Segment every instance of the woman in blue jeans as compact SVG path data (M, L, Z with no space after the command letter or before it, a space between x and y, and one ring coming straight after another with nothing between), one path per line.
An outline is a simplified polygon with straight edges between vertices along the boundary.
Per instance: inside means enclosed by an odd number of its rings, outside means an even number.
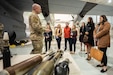
M62 31L61 26L62 25L58 24L56 29L55 32L55 36L57 43L58 49L59 51L61 47L61 43Z
M76 45L77 37L77 33L76 26L74 24L71 29L70 40L70 53L73 54L75 53L76 49ZM73 51L72 47L73 48L74 45L74 51Z

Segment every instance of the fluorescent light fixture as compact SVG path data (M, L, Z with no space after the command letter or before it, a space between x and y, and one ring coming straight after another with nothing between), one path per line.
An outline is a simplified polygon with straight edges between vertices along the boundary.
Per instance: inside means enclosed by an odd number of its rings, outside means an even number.
M111 3L112 1L113 0L108 0L108 3Z

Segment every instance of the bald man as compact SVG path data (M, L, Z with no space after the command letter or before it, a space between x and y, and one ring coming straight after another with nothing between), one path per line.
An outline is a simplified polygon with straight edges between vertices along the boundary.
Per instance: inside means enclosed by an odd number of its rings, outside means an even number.
M41 13L41 6L38 4L33 4L32 7L32 13L29 17L30 33L30 38L32 42L33 47L33 51L32 49L31 54L35 54L40 53L42 52L43 42L43 35L41 34L45 31L43 29L39 18L38 15L39 14Z

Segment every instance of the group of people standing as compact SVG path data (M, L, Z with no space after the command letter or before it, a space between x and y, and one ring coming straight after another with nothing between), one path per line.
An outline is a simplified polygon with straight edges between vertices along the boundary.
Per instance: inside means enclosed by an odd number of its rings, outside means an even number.
M80 35L79 39L81 43L81 51L82 49L82 43L87 46L87 60L90 60L91 58L90 53L91 47L95 46L99 47L97 48L100 49L103 53L103 57L101 61L101 64L97 65L97 67L102 67L101 73L102 72L103 73L107 71L107 58L106 51L107 53L107 48L110 47L110 23L108 21L106 16L105 15L101 15L100 17L100 21L99 22L95 27L92 17L88 17L88 20L86 26L84 22L83 22L81 27L80 30ZM86 42L86 37L84 36L87 36L87 40Z
M67 50L67 40L69 44L70 52L72 54L75 53L76 50L76 41L77 41L77 30L76 30L76 26L75 25L72 25L72 27L71 28L69 27L69 23L68 22L66 22L66 25L64 29L64 40L65 40L65 48L64 49L65 52ZM74 49L73 49L73 46L74 46ZM73 51L74 50L74 51Z
M69 43L70 52L72 54L75 53L76 50L76 41L77 41L77 30L76 30L76 26L74 25L72 26L72 28L69 27L69 23L68 22L65 23L66 25L64 29L65 50L64 51L67 49L67 41ZM47 51L47 49L49 49L50 50L51 41L52 41L52 31L50 25L47 25L47 28L49 28L49 32L47 31L44 32L44 37L45 37L45 47L46 47L46 51ZM62 28L61 28L61 25L59 24L57 26L55 30L55 38L57 43L57 46L58 46L58 50L60 50L61 49L61 39L62 39ZM47 48L47 42L49 42L49 48ZM74 46L74 49L71 48ZM48 26L49 26L49 27ZM49 37L48 36L49 36ZM73 50L74 50L74 51Z
M96 66L98 67L102 67L101 73L102 72L106 72L107 70L107 58L106 51L107 53L107 48L110 47L110 23L108 21L106 16L101 14L99 23L95 26L95 25L93 21L92 17L88 17L87 23L86 26L84 22L82 23L82 27L80 29L80 39L79 37L80 42L85 44L87 47L87 60L90 60L91 59L90 52L91 47L97 45L100 50L103 51L104 55L103 53L103 57L101 62L102 63ZM41 9L40 5L36 4L33 4L32 9L32 13L29 18L30 30L31 31L30 38L32 42L33 47L33 51L32 49L31 54L40 53L42 52L43 42L43 33L44 31L45 40L46 52L47 50L47 44L49 41L49 49L50 49L52 38L52 32L51 28L49 24L48 23L45 30L44 30L41 24L39 17L36 15L41 13ZM75 53L76 49L77 33L76 26L74 25L73 24L71 28L70 29L68 21L67 23L66 21L66 25L64 29L64 35L65 45L64 52L67 48L67 42L69 42L70 53ZM58 48L59 51L61 47L62 30L60 23L59 25L58 23L58 27L57 25L55 32L55 37L57 42ZM74 51L72 52L73 49L72 48L73 44L74 46Z
M74 54L76 50L76 46L77 36L77 32L75 24L74 26L73 24L71 28L69 27L69 23L67 22L65 23L66 25L64 29L64 34L65 46L64 51L68 50L67 49L67 41L69 43L70 53L73 54ZM55 33L56 40L59 40L59 38L57 38L57 34L58 32L57 31L59 28L56 28ZM62 30L60 25L60 30L60 31L62 35ZM61 34L60 36L60 41L57 41L57 42L61 42ZM59 46L60 44L60 43L57 45ZM72 49L73 47L74 45L74 49ZM60 47L57 48L60 49ZM59 25L58 24L58 26L59 26Z

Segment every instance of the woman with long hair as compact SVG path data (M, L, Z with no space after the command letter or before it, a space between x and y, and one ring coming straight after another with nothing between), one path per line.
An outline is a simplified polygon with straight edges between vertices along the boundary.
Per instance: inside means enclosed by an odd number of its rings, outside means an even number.
M85 43L87 47L87 56L86 60L90 60L91 59L90 52L91 47L95 45L94 44L93 32L95 28L94 23L92 17L88 17L88 21L86 26L86 30L85 34L88 38L88 39Z
M47 23L46 28L44 34L45 39L45 43L46 53L48 49L50 50L52 38L52 31L49 23ZM48 41L49 43L49 49L48 46Z
M62 31L61 26L62 25L58 24L56 29L55 32L55 36L57 43L58 49L59 51L61 47L61 43Z
M110 24L107 20L107 17L105 15L101 15L100 17L100 21L98 25L96 27L94 31L94 37L97 41L97 45L100 50L103 51L103 57L101 61L101 64L97 65L97 67L102 67L101 73L102 72L103 73L107 71L107 58L106 51L107 53L107 48L110 47Z
M85 22L82 22L82 24L80 28L80 32L78 33L80 33L79 38L81 48L81 52L82 50L83 38L86 30L85 26ZM84 52L85 50L85 43L84 45Z
M77 33L76 26L74 25L72 25L70 37L70 53L73 54L75 53L76 49L76 45L77 37ZM73 45L74 47L74 52L73 49Z

